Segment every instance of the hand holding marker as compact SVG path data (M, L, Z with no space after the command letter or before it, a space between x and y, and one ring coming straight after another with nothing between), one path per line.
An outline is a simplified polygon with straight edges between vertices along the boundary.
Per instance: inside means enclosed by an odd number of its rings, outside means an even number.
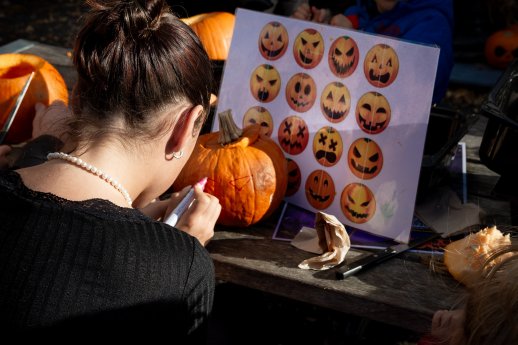
M194 186L192 186L184 197L180 202L173 210L165 219L164 222L172 226L175 226L178 220L183 214L190 206L194 200ZM207 177L201 179L197 184L201 186L202 190L203 190L205 186L207 181Z

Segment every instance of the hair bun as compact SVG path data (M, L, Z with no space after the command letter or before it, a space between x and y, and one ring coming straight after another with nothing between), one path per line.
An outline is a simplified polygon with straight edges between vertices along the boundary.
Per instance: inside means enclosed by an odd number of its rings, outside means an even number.
M114 22L119 22L117 26L123 31L124 36L135 38L146 38L152 33L160 27L161 19L164 13L169 13L169 7L164 0L87 0L88 4L96 10L107 12L107 18Z

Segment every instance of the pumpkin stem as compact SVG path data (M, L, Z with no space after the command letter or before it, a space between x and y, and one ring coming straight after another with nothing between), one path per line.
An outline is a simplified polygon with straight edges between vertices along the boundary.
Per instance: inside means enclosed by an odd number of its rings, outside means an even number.
M242 133L242 129L237 126L234 120L230 109L229 109L222 112L218 113L219 125L220 129L219 130L219 136L218 141L221 145L225 145L230 143L235 140L241 137Z

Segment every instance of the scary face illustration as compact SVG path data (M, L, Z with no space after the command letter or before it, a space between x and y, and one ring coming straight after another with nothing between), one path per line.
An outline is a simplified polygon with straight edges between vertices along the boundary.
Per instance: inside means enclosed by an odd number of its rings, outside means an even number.
M269 111L265 108L261 106L254 106L249 108L244 115L243 120L243 128L249 125L256 124L261 124L261 133L269 137L271 136L273 129L273 120L271 115Z
M282 121L279 127L278 133L278 137L279 143L281 147L286 153L290 154L295 155L299 154L304 151L308 143L309 139L309 130L305 121L301 117L297 116L289 116Z
M389 124L391 117L391 108L386 98L382 95L376 92L369 92L365 94L358 100L356 108L356 119L359 126L362 130L370 134L377 134L383 131Z
M301 184L301 172L299 167L297 163L293 160L289 158L287 158L288 174L288 181L287 190L285 196L291 196L295 194L299 189Z
M322 170L314 170L308 177L306 181L305 188L305 192L308 203L313 207L320 210L325 209L330 206L334 199L336 193L334 183L332 178L326 171Z
M302 73L298 73L291 77L286 86L286 99L289 106L294 110L298 112L305 112L309 110L313 105L315 101L317 92L315 83L313 79L308 74Z
M364 72L367 79L370 84L376 87L385 87L391 84L396 79L399 68L399 62L398 57L393 48L385 44L378 44L371 48L366 55L364 62Z
M363 179L371 179L379 174L383 166L383 154L378 144L374 141L368 138L360 138L353 142L348 151L348 164L351 171L356 177Z
M295 60L300 66L304 68L309 69L316 67L320 62L323 56L324 48L324 42L322 37L320 33L313 29L307 29L298 34L294 42L293 48L293 52Z
M343 121L349 112L351 103L350 94L346 86L339 82L330 82L324 89L321 95L320 103L322 112L327 119L331 122L335 123Z
M313 140L313 152L316 159L319 163L326 167L333 166L340 160L343 150L343 146L342 139L339 132L332 127L326 126L317 131Z
M376 201L373 194L369 188L363 184L357 183L351 183L345 187L342 193L340 201L341 201L341 208L343 213L351 222L359 224L369 221L373 216L376 210Z
M276 60L280 58L284 54L287 49L289 41L288 33L285 27L279 22L274 21L265 25L261 31L258 44L260 53L265 59L272 60Z
M359 50L355 41L351 38L347 36L342 36L335 40L329 50L328 59L330 69L332 73L338 77L343 78L350 76L356 69L359 59Z
M267 64L264 64L257 67L253 72L250 79L250 89L253 96L257 101L262 102L271 102L278 94L280 90L281 84L281 80L279 72L272 66Z

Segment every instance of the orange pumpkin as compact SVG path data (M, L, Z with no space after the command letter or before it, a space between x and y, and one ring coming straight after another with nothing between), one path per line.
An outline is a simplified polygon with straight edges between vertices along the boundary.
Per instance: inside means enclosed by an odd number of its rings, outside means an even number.
M235 21L235 15L227 12L209 12L182 19L197 35L200 39L208 55L211 60L226 60L229 52Z
M3 126L7 119L9 111L14 104L16 99L21 91L31 72L35 72L35 74L8 133L5 139L5 143L10 144L17 144L25 141L31 138L32 132L32 124L35 114L34 105L39 102L48 105L56 100L60 100L68 105L68 91L63 78L59 72L47 61L37 56L29 54L24 54L14 53L12 54L0 54L0 126Z
M514 58L518 58L518 29L509 28L508 29L495 32L487 38L485 45L485 56L489 65L499 69L505 69Z
M232 114L228 111L219 114L220 118L220 131L206 134L200 136L192 154L185 166L173 185L173 189L178 190L188 185L192 185L203 177L208 177L205 191L217 197L222 207L222 211L218 220L218 224L229 226L244 227L254 224L266 217L278 208L284 197L287 187L287 163L283 153L276 143L267 136L261 134L262 128L258 123L245 127L242 131L238 129L232 118Z

